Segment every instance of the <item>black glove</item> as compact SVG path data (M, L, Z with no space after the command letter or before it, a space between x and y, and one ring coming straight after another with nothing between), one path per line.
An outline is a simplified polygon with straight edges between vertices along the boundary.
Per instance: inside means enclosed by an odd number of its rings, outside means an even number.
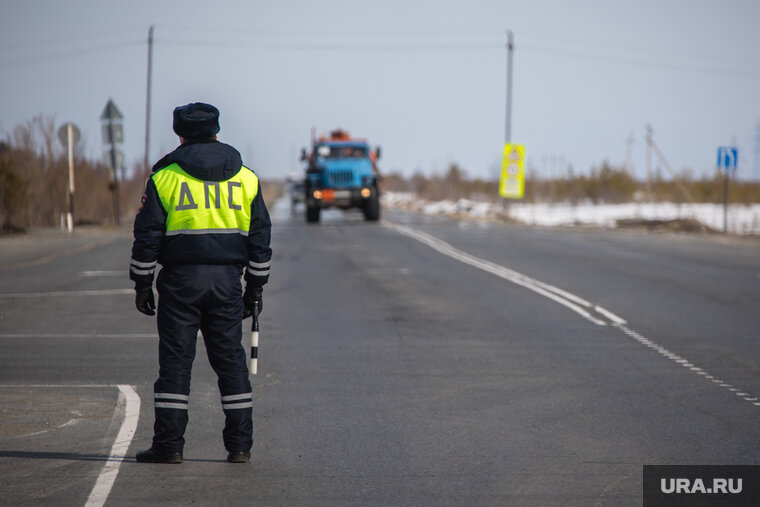
M155 315L155 309L156 307L152 287L148 287L146 288L135 288L136 293L135 302L137 310L142 313L151 316Z
M263 307L263 301L262 297L263 291L263 287L253 287L247 284L243 297L244 310L243 311L243 319L250 317L253 313L254 309L254 304L258 303L258 313L261 314Z

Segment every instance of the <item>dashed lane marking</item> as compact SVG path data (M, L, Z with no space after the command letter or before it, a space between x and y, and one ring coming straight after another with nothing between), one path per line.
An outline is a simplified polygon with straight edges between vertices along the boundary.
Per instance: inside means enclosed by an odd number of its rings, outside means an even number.
M612 312L598 305L594 305L580 297L557 287L544 283L515 271L459 250L448 243L431 235L397 223L382 221L383 226L424 244L449 257L500 277L513 283L531 290L564 306L597 325L602 326L611 325L639 343L655 351L675 364L682 366L711 381L719 386L756 406L760 406L759 402L747 392L723 381L684 358L676 354L629 328L626 321ZM608 319L603 321L600 317Z
M12 299L25 298L52 297L90 296L124 295L134 295L134 289L105 289L103 290L64 291L52 292L39 292L17 293L0 293L0 298L8 298Z
M158 337L157 333L132 333L134 334L114 333L0 333L0 339L29 338L104 338L108 339L117 338L156 338Z
M0 271L14 269L24 268L48 263L58 259L82 253L98 247L107 245L116 241L121 238L107 238L100 241L87 244L75 249L64 251L34 260L11 264L0 265Z
M124 276L127 274L127 270L94 270L92 271L82 271L81 274L84 277L99 277L120 276Z
M116 385L112 384L0 384L0 388L94 388L117 387Z

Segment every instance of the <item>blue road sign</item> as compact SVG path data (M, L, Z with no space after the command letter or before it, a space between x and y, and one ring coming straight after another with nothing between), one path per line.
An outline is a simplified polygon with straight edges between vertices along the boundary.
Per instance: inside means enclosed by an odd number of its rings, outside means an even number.
M735 147L731 147L723 146L718 148L717 155L717 164L718 168L722 169L731 170L736 170L738 162L738 149Z

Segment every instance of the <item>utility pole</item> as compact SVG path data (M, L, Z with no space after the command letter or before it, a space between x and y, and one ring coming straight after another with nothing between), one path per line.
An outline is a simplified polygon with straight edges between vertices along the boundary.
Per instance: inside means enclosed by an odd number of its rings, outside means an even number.
M505 133L505 144L509 144L511 141L511 120L512 98L512 66L514 44L513 41L513 34L511 30L507 30L507 66L506 101L506 110ZM503 201L503 211L508 214L509 212L509 199L504 198Z
M728 168L724 172L723 204L724 211L723 216L723 233L727 235L728 229L728 196L729 178L730 178Z
M148 49L147 72L147 82L146 105L146 116L145 139L144 171L149 171L150 124L151 100L152 61L153 35L154 29L154 25L151 25L148 36Z
M754 145L753 168L753 174L757 182L760 182L760 122L757 123L755 134Z
M632 148L634 140L633 133L631 133L627 139L626 144L626 154L624 170L630 174L632 170L631 163Z
M74 140L74 125L70 123L66 125L67 131L67 145L69 174L68 199L69 208L67 215L67 229L69 233L73 232L74 200L75 185L74 172L74 160L73 156Z
M74 193L75 189L74 182L74 147L78 144L81 137L80 131L77 126L72 123L66 123L59 128L58 135L61 142L67 150L68 158L68 178L67 199L66 228L69 233L73 232L74 218Z
M655 153L658 157L660 161L673 179L676 186L681 192L688 203L696 202L689 190L680 180L679 176L675 172L670 164L656 143L650 138L649 146Z
M106 148L105 159L113 174L113 181L111 187L113 194L114 221L116 225L120 224L121 208L120 210L119 169L123 170L125 157L123 151L116 148L116 144L122 144L124 140L123 127L123 116L116 106L113 100L109 99L100 118L103 123L103 141Z
M651 184L652 178L651 169L652 135L653 131L651 125L647 124L646 127L646 142L647 146L646 155L646 168L647 178L646 189L647 197L650 202L652 201L652 191Z
M723 194L724 202L723 227L723 233L727 235L728 229L728 210L729 192L730 174L731 170L727 167L724 173L724 196ZM738 147L736 136L733 136L731 144L732 147ZM733 168L735 173L738 169L738 156L734 161Z
M512 98L512 66L514 44L512 31L508 29L507 34L507 79L506 102L506 119L505 142L510 144L511 140L511 120Z

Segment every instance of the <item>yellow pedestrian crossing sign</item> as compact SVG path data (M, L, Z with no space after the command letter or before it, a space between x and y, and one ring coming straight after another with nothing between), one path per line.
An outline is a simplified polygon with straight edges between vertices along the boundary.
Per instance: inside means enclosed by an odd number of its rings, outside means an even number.
M522 199L524 195L524 180L525 148L523 144L516 144L506 143L504 147L504 152L499 189L499 196L511 199Z

